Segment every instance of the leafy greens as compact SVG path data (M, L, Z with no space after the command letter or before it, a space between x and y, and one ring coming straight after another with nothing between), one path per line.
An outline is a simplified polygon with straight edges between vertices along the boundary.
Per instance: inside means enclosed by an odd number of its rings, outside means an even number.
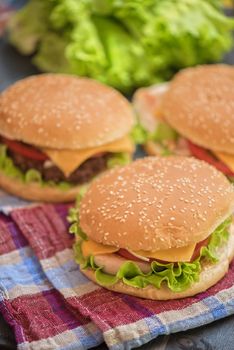
M70 73L94 78L111 85L127 93L137 87L169 79L179 68L220 60L224 52L230 49L232 42L231 31L234 27L234 20L226 17L221 10L221 1L215 0L104 0L30 0L12 19L9 26L9 39L23 54L34 55L33 60L37 67L43 71Z

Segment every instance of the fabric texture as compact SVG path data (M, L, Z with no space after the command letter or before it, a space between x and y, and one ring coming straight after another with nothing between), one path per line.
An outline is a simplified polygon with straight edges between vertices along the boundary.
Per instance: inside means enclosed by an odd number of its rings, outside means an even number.
M69 205L36 205L24 207L21 201L13 203L13 209L8 204L6 211L0 196L2 212L0 216L0 309L6 321L13 327L19 349L87 349L97 345L104 341L110 349L116 350L129 349L139 346L162 334L168 334L206 324L234 313L234 262L230 267L228 275L208 291L191 298L180 300L161 302L141 299L134 297L111 292L96 285L80 273L78 265L74 262L72 248L73 238L68 232L66 218Z

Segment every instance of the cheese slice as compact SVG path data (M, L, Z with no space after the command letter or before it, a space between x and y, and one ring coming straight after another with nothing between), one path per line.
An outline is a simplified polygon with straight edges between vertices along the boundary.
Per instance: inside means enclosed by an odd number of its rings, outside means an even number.
M228 166L230 170L234 172L234 156L232 155L220 152L212 151L216 156L219 159Z
M170 262L175 262L190 261L193 254L197 243L186 246L187 247L174 248L153 252L141 250L134 252L139 256ZM85 258L86 257L93 255L111 254L116 252L120 249L114 246L110 246L95 242L91 240L82 242L82 252Z
M89 241L83 241L82 244L81 249L82 247L82 253L84 257L87 257L91 255L95 255L110 254L115 252L119 250L120 249L113 246L104 245L100 243L95 242L91 240L87 240Z
M196 243L184 247L161 250L154 252L150 252L142 250L136 252L138 255L150 258L152 258L164 261L171 262L181 262L190 261L191 258L194 252L195 246L196 248Z
M64 174L67 177L76 169L86 160L91 157L101 152L112 152L110 153L125 152L132 153L134 150L134 145L129 136L126 136L118 140L101 146L80 150L61 150L45 148L42 149L43 153L47 154L52 161Z

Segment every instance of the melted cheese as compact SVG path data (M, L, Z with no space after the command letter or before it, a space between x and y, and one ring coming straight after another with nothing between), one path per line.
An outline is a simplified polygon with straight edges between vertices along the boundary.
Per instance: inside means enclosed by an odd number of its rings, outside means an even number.
M232 155L220 152L212 151L216 156L219 159L228 166L230 170L234 172L234 156Z
M89 241L83 241L82 244L82 253L84 257L87 257L91 255L95 255L110 254L115 252L119 250L120 249L113 246L110 246L104 245L100 243L95 242L91 240L87 240Z
M63 173L67 177L76 169L86 160L91 157L99 153L104 152L109 152L113 153L120 152L126 152L131 153L134 151L134 147L133 143L129 137L130 136L126 136L118 140L108 144L96 147L82 150L60 150L44 148L42 150Z
M196 243L185 247L175 248L168 249L155 252L150 252L142 250L134 252L136 255L163 261L174 262L190 261L196 247ZM107 254L111 254L116 252L120 249L113 246L109 246L98 243L91 240L82 242L82 252L85 258L91 255L98 255Z
M152 258L164 261L171 262L175 262L190 261L191 258L193 254L194 250L196 246L196 243L185 247L167 249L154 252L149 252L142 250L136 252L137 254L145 257Z

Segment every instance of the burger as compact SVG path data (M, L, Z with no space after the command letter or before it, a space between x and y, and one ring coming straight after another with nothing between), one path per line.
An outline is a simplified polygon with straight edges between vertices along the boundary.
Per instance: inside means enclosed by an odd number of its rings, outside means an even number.
M234 182L234 76L234 67L226 65L206 65L193 68L188 68L176 74L173 80L169 83L148 88L138 90L134 97L134 103L145 132L145 137L144 141L146 152L152 155L166 155L170 154L192 156L205 161L211 164L224 173L230 180Z
M64 201L69 201L75 198L81 186L86 185L95 177L105 170L116 165L122 165L129 161L134 150L134 144L129 134L134 122L134 116L129 102L117 91L91 79L74 77L70 75L42 74L24 79L11 86L0 95L0 186L7 191L20 197L31 200L55 202Z
M124 167L111 170L94 181L70 214L71 232L75 233L75 241L74 248L76 261L80 264L81 271L94 282L111 290L150 299L164 300L182 298L194 295L207 289L218 282L227 272L231 261L234 255L234 227L232 214L234 207L234 188L223 174L208 164L192 157L169 156L171 157L147 157L136 161Z

